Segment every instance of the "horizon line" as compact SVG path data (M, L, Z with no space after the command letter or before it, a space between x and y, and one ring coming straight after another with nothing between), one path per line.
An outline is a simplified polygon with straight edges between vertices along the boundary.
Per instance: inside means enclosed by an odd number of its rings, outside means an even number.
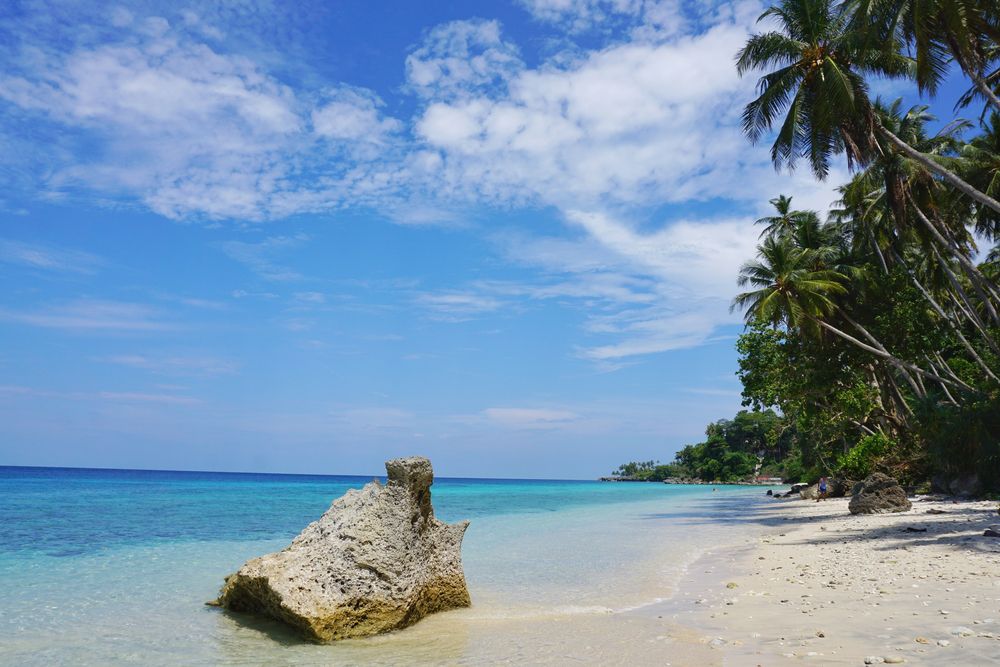
M0 469L11 468L23 469L97 471L122 472L203 473L241 475L305 476L310 477L336 477L385 478L386 473L376 475L347 473L311 473L211 470L202 470L163 468L130 468L108 467L70 466L38 465L13 465L0 463ZM599 478L587 478L505 477L439 476L435 474L435 480L474 480L497 481L536 481L571 482L599 481Z

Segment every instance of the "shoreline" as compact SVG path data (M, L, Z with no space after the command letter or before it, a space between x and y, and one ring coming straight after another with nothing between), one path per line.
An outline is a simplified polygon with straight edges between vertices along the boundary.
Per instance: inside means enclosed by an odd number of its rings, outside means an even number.
M688 568L688 574L670 599L648 611L699 634L699 641L713 649L722 664L832 664L855 665L889 663L978 665L996 663L1000 643L1000 571L996 568L1000 539L982 536L986 526L1000 522L996 501L974 501L926 496L914 498L912 510L895 514L850 516L846 498L750 504L746 515L736 522L742 538L705 553Z

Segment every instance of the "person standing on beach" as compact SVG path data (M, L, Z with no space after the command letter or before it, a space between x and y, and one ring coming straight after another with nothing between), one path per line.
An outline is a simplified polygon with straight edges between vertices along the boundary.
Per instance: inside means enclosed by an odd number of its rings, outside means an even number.
M820 478L818 489L819 487L819 494L816 502L827 499L828 488L827 479L825 476Z

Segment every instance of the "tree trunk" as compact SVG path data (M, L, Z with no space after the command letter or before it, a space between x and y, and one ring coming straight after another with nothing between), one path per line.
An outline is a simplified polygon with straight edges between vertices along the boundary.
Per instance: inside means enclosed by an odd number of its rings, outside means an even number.
M911 363L901 360L886 351L867 344L839 329L817 318L811 318L816 324L825 329L862 349L867 351L885 360L901 369L908 370L938 382L947 383L957 387L962 388L952 381L925 370ZM859 329L865 332L866 337L872 336L862 328Z
M947 324L955 334L973 359L991 380L1000 382L997 377L962 333L960 325L951 319L924 286L920 282L912 270L894 250L893 255L896 260L905 270L912 282L923 295L933 309Z
M960 177L938 163L925 154L915 149L880 124L876 124L876 131L878 132L904 154L940 176L948 183L980 204L988 207L1000 214L1000 202L974 188Z
M983 304L994 323L1000 324L1000 317L993 305L991 291L988 285L982 285L984 281L988 282L975 265L964 254L945 238L936 227L924 213L912 196L908 193L908 198L918 218L936 240L954 256L965 271L978 294ZM944 264L945 271L951 270Z

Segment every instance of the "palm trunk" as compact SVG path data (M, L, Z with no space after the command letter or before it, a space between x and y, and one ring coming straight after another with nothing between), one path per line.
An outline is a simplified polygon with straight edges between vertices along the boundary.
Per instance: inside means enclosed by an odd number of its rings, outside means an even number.
M884 346L864 327L855 321L848 315L844 312L840 311L841 316L867 339L876 348L884 354L892 356ZM897 367L917 397L922 398L926 395L926 390L919 381L919 376L915 377L910 373L903 369Z
M904 154L940 176L948 183L964 194L980 204L990 208L1000 214L1000 203L988 195L979 191L961 178L923 153L915 149L880 124L876 124L876 129L879 133Z
M1000 317L992 303L992 295L988 293L992 291L988 285L983 285L984 281L989 282L967 256L947 240L924 213L912 196L908 194L908 198L918 218L940 245L948 250L958 260L984 305L990 317L995 323L1000 324ZM943 269L950 271L946 264Z
M961 388L952 381L925 370L909 362L899 359L886 351L867 344L845 332L817 318L810 318L818 325L860 348L871 353L903 370L908 370L939 382L946 383ZM872 337L867 331L862 328L867 337Z
M961 331L961 327L950 317L946 313L929 292L920 282L912 270L894 250L893 255L896 260L904 269L913 283L922 294L934 310L947 324L955 334L973 359L991 380L1000 381L974 348L965 337Z
M977 73L967 72L977 88L984 94L990 104L996 108L999 113L1000 111L1000 99L984 79Z

